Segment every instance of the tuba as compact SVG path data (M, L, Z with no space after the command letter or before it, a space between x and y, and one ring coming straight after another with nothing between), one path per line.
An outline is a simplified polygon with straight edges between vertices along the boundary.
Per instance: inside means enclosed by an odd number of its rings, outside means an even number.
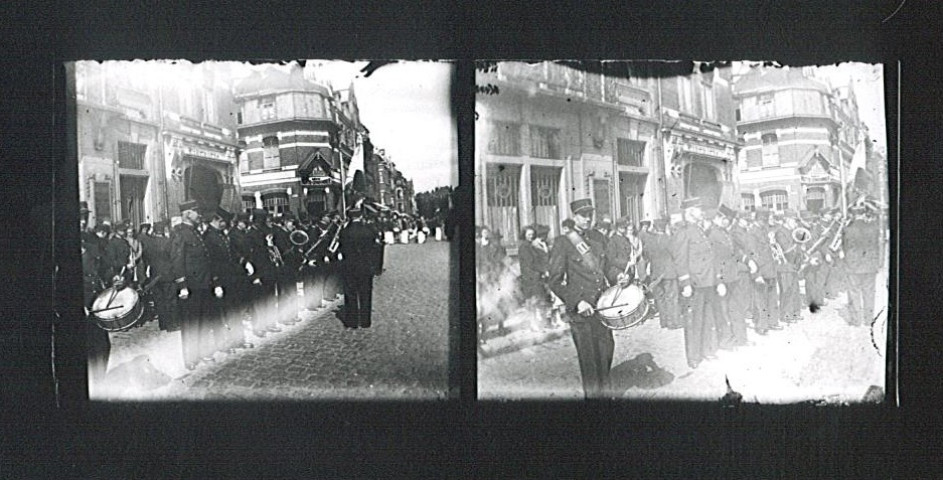
M289 239L293 245L300 247L306 245L310 240L308 234L304 231L300 229L293 229L289 235Z

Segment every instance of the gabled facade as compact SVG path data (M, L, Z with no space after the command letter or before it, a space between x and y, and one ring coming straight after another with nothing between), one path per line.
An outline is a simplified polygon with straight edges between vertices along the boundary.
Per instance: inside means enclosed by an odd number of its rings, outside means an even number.
M272 213L303 212L316 216L340 208L341 180L340 170L349 165L355 148L359 129L359 111L352 90L337 91L305 79L299 66L288 73L272 68L262 73L256 73L235 86L235 98L238 105L238 134L244 149L240 161L240 176L243 187L242 208L247 211L253 208L264 208Z
M737 101L737 127L745 143L739 162L742 207L750 211L761 205L773 210L816 211L840 206L842 177L851 161L859 135L865 131L858 117L857 103L850 88L832 89L799 69L779 68L755 68L738 79L735 85L735 97Z

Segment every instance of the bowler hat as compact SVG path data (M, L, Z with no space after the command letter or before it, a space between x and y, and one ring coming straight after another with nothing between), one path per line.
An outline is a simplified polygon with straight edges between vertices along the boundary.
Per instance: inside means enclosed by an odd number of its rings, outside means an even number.
M700 197L689 197L691 198L684 199L681 203L681 208L684 209L693 208L702 206L702 202Z
M579 214L582 212L591 211L595 210L590 199L579 199L571 202L570 207L572 214Z
M79 212L82 214L86 214L90 212L87 201L80 201L80 207Z
M232 221L234 216L233 214L220 207L215 211L215 216L218 216L222 220L228 223Z
M268 218L269 214L268 210L262 209L252 209L252 216L256 222L263 221Z

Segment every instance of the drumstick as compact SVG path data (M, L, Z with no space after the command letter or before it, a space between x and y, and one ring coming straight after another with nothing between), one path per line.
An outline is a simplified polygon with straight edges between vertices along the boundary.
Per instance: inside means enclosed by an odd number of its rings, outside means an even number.
M114 306L88 312L91 314L94 314L106 311L111 310L122 308L124 307L124 305L120 305L118 306Z

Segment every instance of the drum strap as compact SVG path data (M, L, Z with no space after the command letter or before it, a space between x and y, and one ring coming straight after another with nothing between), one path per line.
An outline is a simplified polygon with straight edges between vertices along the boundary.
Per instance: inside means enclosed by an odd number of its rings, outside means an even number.
M597 259L589 246L577 232L573 230L566 235L567 238L576 249L586 263L590 268L598 273L602 273L601 268Z

